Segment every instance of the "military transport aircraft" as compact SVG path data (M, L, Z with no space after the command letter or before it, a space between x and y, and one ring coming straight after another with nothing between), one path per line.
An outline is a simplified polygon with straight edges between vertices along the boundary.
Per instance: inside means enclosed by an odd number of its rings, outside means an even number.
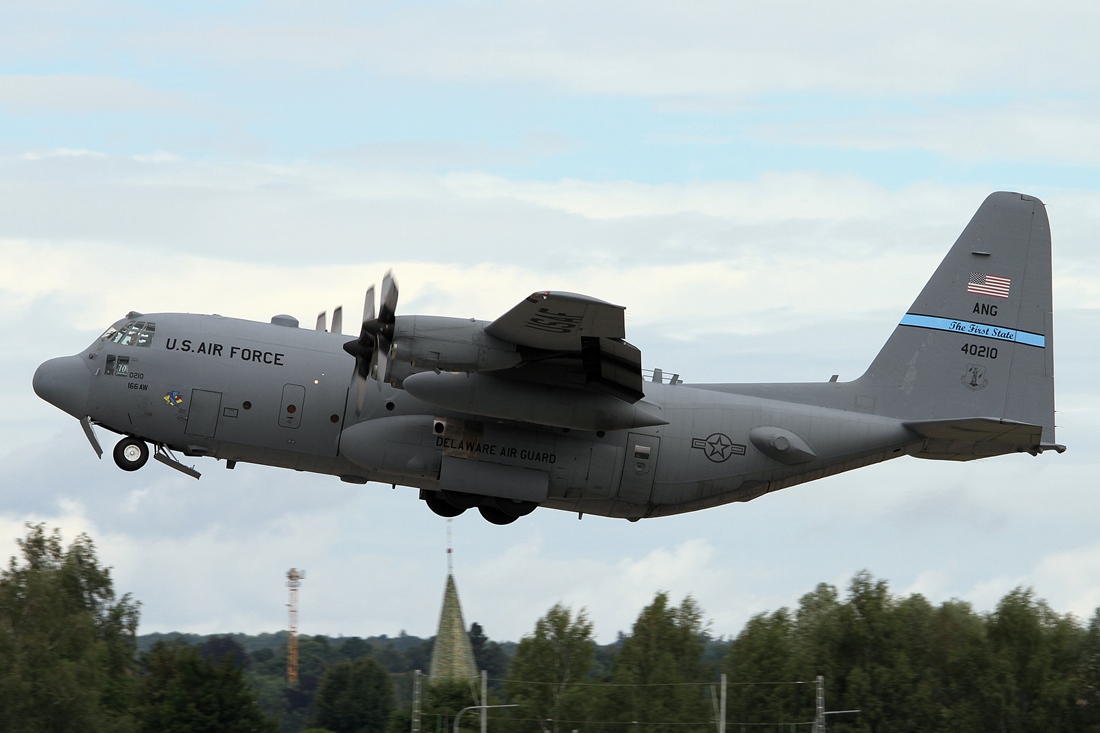
M39 396L78 419L97 454L103 456L93 424L122 435L113 459L124 471L142 468L152 449L155 460L198 478L175 454L220 458L228 468L248 462L334 475L350 483L380 482L419 488L420 497L435 514L453 517L475 506L488 521L505 525L539 506L633 520L686 512L759 497L765 493L901 456L953 460L1066 449L1055 443L1050 235L1044 204L1034 197L1000 191L988 196L863 376L850 382L775 384L686 384L676 375L642 371L640 350L624 340L624 307L566 292L536 292L494 321L397 314L398 289L390 274L384 279L376 312L373 286L368 292L358 339L341 336L341 311L335 311L330 332L323 312L312 330L283 314L263 323L211 315L130 313L77 355L51 359L37 368L32 385Z

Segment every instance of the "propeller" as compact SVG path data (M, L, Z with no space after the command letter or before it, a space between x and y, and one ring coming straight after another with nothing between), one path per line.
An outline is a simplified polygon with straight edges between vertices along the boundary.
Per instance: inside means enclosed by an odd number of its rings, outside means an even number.
M345 351L356 358L356 415L360 414L363 405L367 379L372 378L377 382L379 391L383 382L387 381L389 365L388 357L394 336L396 317L395 312L398 299L398 289L391 272L387 272L383 280L377 317L375 313L375 289L373 285L366 291L361 331L358 339L346 342L343 346ZM338 318L334 312L334 322Z

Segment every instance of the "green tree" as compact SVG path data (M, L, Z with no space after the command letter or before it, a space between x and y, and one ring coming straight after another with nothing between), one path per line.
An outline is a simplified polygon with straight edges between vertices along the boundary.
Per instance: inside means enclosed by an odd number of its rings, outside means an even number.
M445 679L432 682L428 677L422 677L421 724L421 731L439 731L443 733L451 732L455 715L464 708L480 704L478 700L480 689L479 682L475 679ZM410 730L411 718L411 706L405 701L393 714L389 729L390 733L406 733ZM473 711L463 716L460 730L471 733L479 729L479 716ZM491 693L489 704L495 704Z
M1077 729L1083 715L1076 703L1080 699L1081 687L1077 675L1087 635L1070 616L1061 616L1052 611L1044 600L1036 599L1031 589L1017 588L1003 598L987 622L989 644L993 656L996 694L992 715L1000 731L1065 731Z
M794 669L797 640L794 618L786 607L769 614L759 614L753 617L732 644L726 660L725 670L728 676L728 714L730 723L752 724L776 721L779 711L784 711L794 719L809 719L795 715L800 701L797 687L784 683L797 679Z
M264 717L244 680L241 669L236 665L232 654L227 654L218 659L204 658L197 647L159 642L141 658L142 673L138 686L138 705L136 710L142 733L245 733L260 732L275 733L277 726Z
M384 733L388 725L394 706L393 684L387 671L373 659L366 657L351 661L342 662L332 667L322 678L315 700L314 726L327 729L337 733Z
M560 604L556 604L536 623L533 635L522 637L509 668L509 680L504 687L511 700L520 706L518 717L537 720L540 728L544 733L557 733L560 721L577 715L584 696L573 684L585 678L593 658L595 647L592 637L592 625L583 608L574 617L570 609Z
M497 642L489 640L480 624L475 622L471 624L469 636L475 660L476 669L486 671L490 680L489 685L499 690L499 680L504 677L507 672L509 664L508 656Z
M658 592L652 604L642 610L615 661L605 699L601 706L604 720L635 722L660 729L663 725L676 726L676 731L709 730L712 720L708 688L697 684L701 658L707 638L701 610L689 594L678 607L670 604L667 592Z
M43 524L29 525L26 537L17 541L22 559L12 557L6 569L0 571L0 711L0 730L25 731L126 731L133 727L129 713L138 606L127 594L116 600L109 570L99 565L92 540L85 534L78 535L68 548L63 550L59 529L47 534Z
M1082 650L1078 667L1081 684L1080 696L1076 704L1082 711L1083 728L1090 733L1100 733L1100 608L1098 608L1091 617L1086 634L1082 642Z

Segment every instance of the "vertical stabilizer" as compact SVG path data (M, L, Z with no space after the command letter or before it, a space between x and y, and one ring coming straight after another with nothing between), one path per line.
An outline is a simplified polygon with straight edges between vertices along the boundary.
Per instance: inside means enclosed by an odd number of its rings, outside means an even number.
M997 192L985 200L864 375L857 382L858 389L874 401L872 412L925 424L929 433L950 433L976 418L1031 426L1038 443L1025 449L1054 447L1053 331L1050 232L1044 205L1039 199L1017 193Z

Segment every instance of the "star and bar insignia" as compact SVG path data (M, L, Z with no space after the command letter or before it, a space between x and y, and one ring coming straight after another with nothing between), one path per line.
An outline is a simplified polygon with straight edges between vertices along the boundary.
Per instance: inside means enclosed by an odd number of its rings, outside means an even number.
M746 445L734 443L725 433L714 433L705 438L692 438L692 449L702 449L706 457L713 462L724 462L734 455L746 455Z

